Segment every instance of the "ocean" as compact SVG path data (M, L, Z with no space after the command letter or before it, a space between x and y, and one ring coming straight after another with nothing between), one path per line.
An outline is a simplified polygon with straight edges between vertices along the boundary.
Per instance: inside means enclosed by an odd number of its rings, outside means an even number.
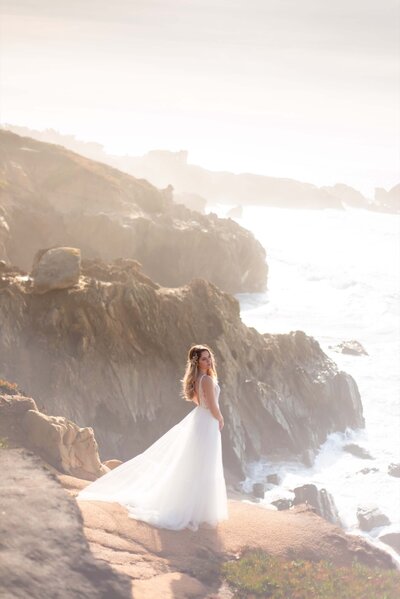
M296 330L303 330L318 341L322 349L340 368L353 376L360 390L366 424L365 429L331 434L320 450L312 467L286 462L272 463L266 458L248 465L248 475L243 487L249 490L254 482L265 480L266 474L277 472L281 477L281 484L266 492L263 503L267 504L280 497L293 497L292 488L307 483L313 483L319 488L324 488L332 494L344 527L349 532L362 535L377 543L378 536L390 532L400 532L400 479L388 475L389 463L400 463L400 216L354 209L336 210L298 210L249 206L244 208L242 217L236 222L251 230L266 250L269 269L268 291L261 294L240 294L236 296L240 303L242 321L262 333L286 333ZM359 528L356 514L358 506L375 504L389 517L391 524L364 534ZM353 338L361 343L369 355L354 356L338 353L330 347ZM343 445L350 442L358 444L369 452L373 459L362 459L343 451ZM223 216L227 206L216 206L212 210ZM375 468L365 474L360 471L365 468Z

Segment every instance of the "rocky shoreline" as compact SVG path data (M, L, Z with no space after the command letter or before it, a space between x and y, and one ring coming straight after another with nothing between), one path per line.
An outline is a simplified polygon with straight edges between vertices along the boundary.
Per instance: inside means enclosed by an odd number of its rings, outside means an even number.
M4 266L0 280L0 319L3 333L0 340L0 372L9 380L14 380L50 414L61 414L83 426L94 426L102 458L117 457L124 460L141 451L188 413L194 407L180 399L180 381L188 347L196 340L209 344L216 353L221 387L221 402L226 424L223 434L224 465L234 476L242 477L247 461L264 455L297 459L308 463L330 432L363 426L362 406L356 383L324 354L317 341L300 331L282 335L261 334L241 322L238 301L208 282L198 279L181 288L163 288L149 280L133 260L121 260L108 264L98 261L83 264L77 283L66 288L37 292L34 278Z
M229 498L229 520L219 525L217 529L201 528L196 532L188 530L176 532L157 529L128 517L125 509L117 504L98 502L78 502L79 511L73 499L87 481L56 472L26 449L0 449L0 466L2 473L2 508L8 517L2 520L2 558L0 566L0 594L8 599L41 598L47 596L101 598L112 597L149 599L161 596L165 599L191 598L204 599L233 599L233 594L221 576L221 564L236 559L245 549L254 548L287 560L328 561L338 568L357 562L372 568L391 571L395 567L391 557L359 538L346 534L339 528L322 519L304 504L286 512L273 511Z

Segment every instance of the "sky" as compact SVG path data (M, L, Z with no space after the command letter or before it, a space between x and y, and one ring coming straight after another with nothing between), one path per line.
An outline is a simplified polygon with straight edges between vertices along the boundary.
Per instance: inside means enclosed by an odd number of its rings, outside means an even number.
M390 188L400 181L400 0L0 0L0 122L40 129L52 128L86 141L100 142L109 153L139 155L157 149L189 151L189 162L213 169L292 178L320 185L348 183L372 198L374 187Z

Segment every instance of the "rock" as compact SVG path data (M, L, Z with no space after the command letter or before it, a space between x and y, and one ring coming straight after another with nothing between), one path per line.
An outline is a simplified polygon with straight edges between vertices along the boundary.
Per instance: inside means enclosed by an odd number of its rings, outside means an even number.
M205 213L207 202L207 200L198 194L194 193L188 193L183 192L179 193L174 193L174 201L179 204L182 204L191 210L199 212L203 214Z
M15 395L11 396L5 395L0 395L0 418L11 417L20 417L29 410L37 411L37 407L35 401L31 398L23 396Z
M357 518L359 522L360 529L367 532L371 531L375 527L385 526L390 524L390 520L386 515L381 512L378 506L373 505L371 506L358 507L357 512Z
M306 503L314 507L319 515L334 524L340 524L340 521L337 509L334 502L332 495L325 490L327 489L319 489L313 484L306 484L296 488L292 491L295 493L295 497L293 501L293 505L298 505L304 503Z
M0 273L6 266L8 261L7 248L7 243L8 245L10 231L8 223L6 219L6 212L2 205L0 205Z
M370 467L370 468L367 467L362 469L357 473L368 474L374 472L378 472L379 470L379 469L374 467Z
M242 218L243 214L243 206L241 205L237 205L232 208L226 213L226 216L230 218Z
M55 477L44 468L39 458L24 450L11 449L0 451L0 462L1 480L0 485L1 507L0 536L1 542L0 579L0 596L6 599L22 599L67 598L78 597L82 599L128 599L131 595L131 582L129 577L113 569L104 561L94 557L83 534L83 525L81 513L75 502L60 485Z
M388 467L388 474L394 477L400 477L400 463L391 463Z
M114 469L123 463L121 460L115 459L109 459L111 460L107 460L102 464L105 466L110 470L112 470Z
M271 502L271 504L277 507L278 511L287 510L293 505L293 501L289 499L283 498L279 499Z
M252 487L252 493L255 497L264 499L265 490L265 487L263 483L254 483Z
M34 289L35 293L45 293L57 289L66 289L74 286L79 282L81 257L79 249L63 247L58 247L46 250L40 250L35 256L31 275L33 279Z
M101 464L98 452L98 448L92 428L81 428L71 421L64 417L47 416L38 411L28 410L22 418L21 424L26 434L26 442L35 449L43 459L62 472L68 473L74 476L88 480L94 480L109 470L106 466Z
M342 371L324 354L316 340L299 330L280 335L260 334L242 323L238 301L204 280L196 279L186 286L172 289L158 286L144 276L136 262L128 261L108 264L97 261L83 267L79 286L68 291L38 295L32 294L28 284L18 276L8 278L1 289L0 314L0 372L12 379L18 372L18 382L31 396L39 398L48 414L62 414L77 424L94 426L103 460L117 458L124 461L141 452L187 414L194 406L180 399L180 383L188 349L195 338L209 344L215 351L221 385L221 407L226 420L222 437L225 467L238 477L243 475L245 465L256 456L275 456L279 459L298 459L299 455L313 455L331 432L364 425L360 396L354 379Z
M143 565L148 565L143 577L154 582L154 597L159 598L158 576L157 567L161 566L164 573L167 566L196 577L206 584L216 581L217 587L207 593L200 594L199 598L222 597L218 591L220 583L220 564L233 558L244 547L261 549L270 555L286 556L291 560L325 560L336 566L349 566L355 561L369 566L395 570L394 560L388 553L379 549L360 537L348 534L311 511L294 509L283 511L262 508L254 503L228 500L229 519L218 526L217 534L202 526L194 535L191 530L155 532L149 525L126 517L126 509L115 503L80 501L78 500L96 556L108 560L117 567L124 560L124 571L135 580L139 579ZM167 595L171 599L177 599L179 587L174 587L175 594ZM121 548L122 541L127 555L120 551L115 551L116 547ZM103 534L106 522L107 534ZM152 565L153 572L148 571Z
M345 341L336 346L328 346L332 349L340 353L355 355L368 355L368 354L361 344L355 340Z
M389 533L381 535L378 538L379 540L392 547L396 552L400 554L400 532L392 532L394 533Z
M375 206L376 208L386 212L399 213L400 211L400 184L397 184L388 191L383 188L375 188Z
M363 448L358 445L353 443L350 443L343 446L343 450L359 458L364 459L374 459L368 451L364 448Z
M146 181L70 152L61 146L56 146L17 136L9 131L0 130L0 168L9 193L3 197L9 231L3 241L8 261L28 269L33 255L41 248L62 245L80 248L84 259L102 259L108 261L119 258L136 259L142 264L144 273L158 283L170 287L179 287L200 276L206 278L223 289L232 293L264 291L266 287L268 270L265 251L253 234L229 219L221 219L214 215L199 214L173 201L171 187L161 190ZM212 255L212 259L198 259L205 255ZM34 151L21 152L21 146ZM171 182L166 181L162 188Z
M266 476L266 482L275 485L279 485L280 481L280 479L279 474L275 473L273 473Z

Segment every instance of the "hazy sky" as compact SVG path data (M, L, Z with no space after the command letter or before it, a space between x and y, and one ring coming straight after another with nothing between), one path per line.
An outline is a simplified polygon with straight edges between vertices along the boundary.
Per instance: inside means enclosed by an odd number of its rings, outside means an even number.
M103 144L109 152L138 155L152 149L189 150L189 161L214 169L289 177L321 185L344 181L370 194L374 186L390 187L400 180L399 122L400 88L400 0L4 0L0 0L1 22L0 122L42 129L49 127Z

